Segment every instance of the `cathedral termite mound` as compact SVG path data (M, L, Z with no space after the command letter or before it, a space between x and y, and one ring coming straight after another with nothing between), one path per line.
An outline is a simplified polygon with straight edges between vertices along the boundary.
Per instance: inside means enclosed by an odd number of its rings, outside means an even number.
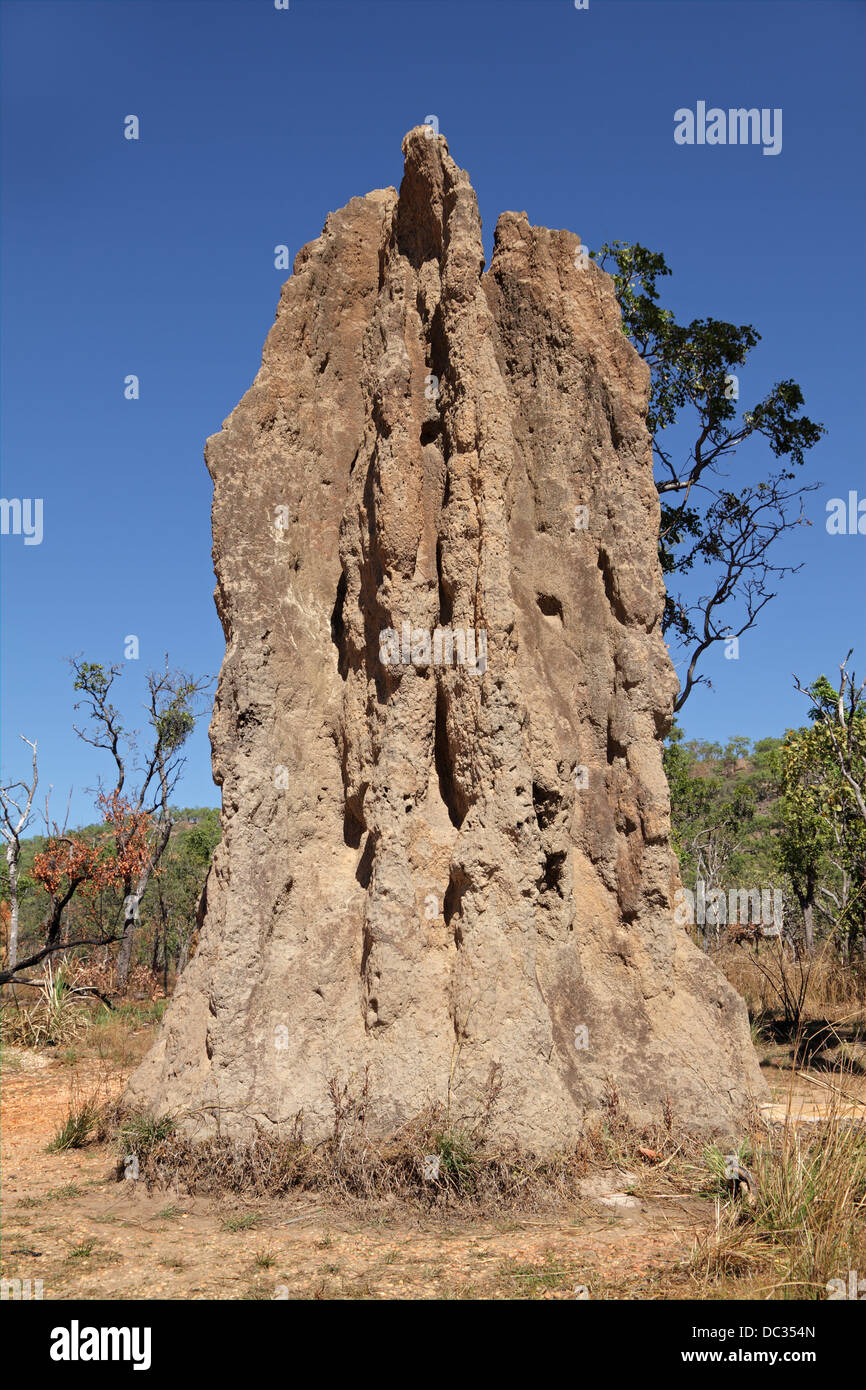
M601 1103L609 1078L633 1116L657 1119L667 1097L683 1122L729 1129L764 1090L741 1000L673 918L677 882L661 744L677 684L660 628L664 591L657 555L659 514L646 421L649 372L623 334L611 279L582 255L575 234L531 226L523 213L502 214L486 272L475 193L441 136L422 126L405 136L403 184L352 199L296 257L254 383L206 449L212 479L216 598L227 641L212 726L213 766L223 797L223 834L211 871L199 950L181 977L158 1042L130 1082L129 1098L202 1133L274 1130L302 1111L306 1135L321 1138L332 1126L329 1080L366 1079L368 1132L382 1137L433 1101L459 1122L497 1091L490 1133L541 1152L566 1143Z

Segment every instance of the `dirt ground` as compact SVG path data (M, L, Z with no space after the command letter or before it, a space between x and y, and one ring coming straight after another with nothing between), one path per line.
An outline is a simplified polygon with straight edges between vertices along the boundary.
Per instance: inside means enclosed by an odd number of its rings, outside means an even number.
M695 1239L709 1229L714 1219L714 1200L675 1191L660 1195L633 1188L640 1205L614 1211L586 1199L553 1216L504 1216L490 1220L420 1215L404 1208L367 1212L329 1206L309 1197L262 1201L192 1197L171 1190L147 1194L142 1183L116 1180L116 1154L107 1143L48 1153L47 1146L66 1117L73 1096L97 1092L105 1098L121 1089L127 1068L85 1058L72 1067L42 1053L12 1049L4 1052L2 1127L3 1278L40 1280L43 1299L175 1299L310 1298L455 1299L572 1298L690 1298L698 1294L688 1263ZM821 1089L797 1078L797 1095L806 1121L821 1110ZM786 1078L781 1071L772 1077L779 1107L785 1106Z

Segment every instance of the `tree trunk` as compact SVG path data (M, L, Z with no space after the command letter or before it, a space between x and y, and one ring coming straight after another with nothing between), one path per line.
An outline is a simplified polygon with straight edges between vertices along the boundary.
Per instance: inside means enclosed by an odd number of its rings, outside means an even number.
M119 989L123 989L127 982L131 964L134 932L140 921L139 907L140 901L140 894L136 892L130 892L125 896L124 905L124 920L122 936L117 959L117 981Z
M8 968L13 970L17 963L19 922L18 873L18 855L16 847L10 843L7 847L6 853L9 876L10 916L8 942Z
M813 903L810 899L803 909L804 923L804 936L805 948L807 956L812 956L814 949L814 908Z
M133 891L131 883L125 885L126 892L124 902L124 924L122 938L117 960L117 979L119 988L123 988L127 981L132 960L133 940L136 927L140 924L140 903L148 885L152 872L159 862L170 836L171 822L166 819L162 824L159 838L150 861L140 875Z
M810 958L813 954L814 948L814 912L815 890L816 885L813 877L808 875L802 888L794 884L794 892L803 915L804 927L804 944L806 956Z

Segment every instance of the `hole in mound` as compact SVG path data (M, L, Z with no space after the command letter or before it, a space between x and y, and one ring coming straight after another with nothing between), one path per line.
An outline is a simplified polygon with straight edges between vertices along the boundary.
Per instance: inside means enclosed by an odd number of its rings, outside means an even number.
M532 787L532 798L536 816L540 829L545 829L555 818L560 808L561 802L561 797L557 791L550 789L539 783L533 782Z
M366 843L356 870L356 878L360 886L365 889L369 886L375 854L375 843L374 836L368 832Z
M562 602L556 597L548 594L540 593L537 596L537 605L544 616L551 618L558 618L560 622L564 622Z
M344 607L347 589L347 581L345 571L340 577L337 587L335 602L330 621L331 640L337 648L338 658L338 673L344 681L347 675L347 665L345 643Z
M451 757L448 745L446 721L446 698L441 686L437 691L434 748L434 764L437 775L440 793L452 824L458 829L462 825L463 817L459 803L458 791L454 781Z
M554 891L564 897L563 872L567 855L564 851L558 851L546 855L544 869L538 884L539 890L543 892Z

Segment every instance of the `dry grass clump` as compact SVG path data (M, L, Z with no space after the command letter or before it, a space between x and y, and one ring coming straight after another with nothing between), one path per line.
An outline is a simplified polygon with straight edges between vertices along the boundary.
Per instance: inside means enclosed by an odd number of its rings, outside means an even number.
M757 1183L750 1202L733 1196L717 1200L714 1228L696 1243L692 1261L693 1274L705 1292L720 1284L734 1291L737 1281L749 1281L751 1296L775 1298L826 1298L829 1280L847 1277L848 1270L866 1268L866 1118L853 1117L838 1098L822 1122L808 1126L795 1123L789 1114L782 1125L772 1129L754 1151L742 1155ZM709 1166L718 1171L718 1154L709 1154Z
M764 942L756 951L740 945L726 945L711 953L713 960L744 999L753 1018L785 1017L795 1030L803 1020L839 1015L840 1011L849 1019L866 1018L866 961L845 965L827 946L813 958L793 956L784 945L776 942Z
M246 1140L217 1135L200 1141L185 1136L170 1117L155 1121L147 1116L127 1116L120 1130L122 1148L137 1157L139 1176L149 1188L183 1186L190 1194L279 1196L294 1192L311 1192L352 1203L380 1205L398 1201L426 1211L459 1208L478 1215L486 1211L544 1211L578 1201L580 1180L598 1167L627 1164L657 1182L673 1179L672 1160L680 1160L676 1181L681 1188L684 1162L690 1161L694 1174L706 1184L706 1171L696 1162L702 1143L696 1135L675 1132L669 1107L657 1125L637 1126L628 1119L611 1084L602 1114L588 1118L580 1141L571 1148L544 1157L514 1146L492 1146L487 1136L491 1105L474 1118L456 1122L443 1105L431 1104L386 1139L370 1138L366 1122L369 1100L366 1081L359 1097L334 1081L329 1085L335 1120L329 1137L314 1144L304 1140L302 1115L296 1118L288 1134L258 1133Z
M40 977L26 986L34 992L28 996L28 1002L23 1004L14 995L4 1000L0 1012L4 1045L34 1049L69 1045L81 1037L89 1025L91 1013L81 989L73 983L71 970L65 963L54 969L49 961Z
M75 985L95 990L104 995L113 997L119 994L116 963L108 948L102 953L89 958L79 956L73 959L71 965L72 980ZM148 966L140 963L131 966L122 993L129 1000L152 1001L164 995L161 979L155 975Z
M60 1152L84 1147L91 1143L106 1142L116 1134L121 1114L121 1103L109 1075L104 1072L85 1090L73 1075L70 1099L65 1116L48 1146L48 1152Z
M148 1044L147 1032L162 1016L167 1000L125 1001L112 1007L88 986L77 983L79 977L73 969L62 966L54 972L50 967L32 984L24 1001L11 992L0 1006L0 1027L4 1047L33 1050L56 1049L55 1054L76 1058L87 1053L122 1068L130 1067Z

